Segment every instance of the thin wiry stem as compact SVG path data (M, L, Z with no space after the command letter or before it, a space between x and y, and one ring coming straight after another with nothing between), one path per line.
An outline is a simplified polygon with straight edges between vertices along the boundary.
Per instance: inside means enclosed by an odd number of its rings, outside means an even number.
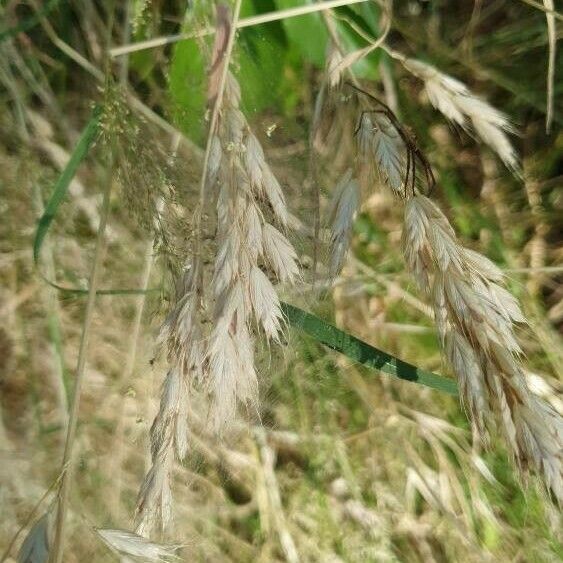
M199 203L195 218L196 246L196 256L200 255L201 235L201 219L205 202L206 185L208 176L209 163L214 136L217 128L222 101L229 69L229 65L235 41L237 26L239 19L240 9L242 0L237 0L234 8L229 35L222 62L222 69L215 102L212 113L203 162L203 167L200 184L199 195Z
M556 19L563 22L563 14L560 13L541 4L541 3L534 0L520 0L524 3L546 13L547 14L551 15Z
M555 19L553 14L546 12L547 27L549 46L547 82L547 97L546 128L546 133L549 134L551 130L553 120L554 104L554 88L555 68L556 46L557 43ZM554 8L554 4L553 0L544 0L544 6L552 11Z
M47 313L48 330L51 342L53 359L56 359L55 365L54 384L58 407L60 414L60 420L63 432L66 430L68 421L68 383L65 379L65 368L63 355L59 303L57 299L56 290L46 285L42 293ZM53 251L51 244L47 243L44 253L44 262L47 274L50 279L55 279L55 265ZM35 180L33 180L32 189L33 204L36 210L37 217L41 217L44 212L44 207L40 188Z
M62 563L65 545L66 514L68 506L68 500L72 475L72 458L75 442L82 387L84 380L87 353L92 324L96 295L105 247L105 232L108 217L113 173L113 163L110 162L103 196L103 200L96 240L96 244L91 273L86 308L78 357L75 384L72 400L62 464L62 475L58 501L56 524L54 541L50 559L50 563Z
M339 7L365 2L369 0L328 0L320 4L307 5L276 11L241 19L232 27L239 29L272 22L313 13ZM197 38L212 34L216 31L212 26L192 33L185 33L160 37L128 45L117 47L110 49L109 53L112 58L125 55L134 52L158 47L184 40Z

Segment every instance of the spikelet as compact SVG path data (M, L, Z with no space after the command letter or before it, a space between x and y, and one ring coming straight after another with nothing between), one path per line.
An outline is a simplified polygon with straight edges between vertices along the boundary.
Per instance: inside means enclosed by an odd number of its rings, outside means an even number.
M361 116L357 134L359 155L362 161L367 164L378 173L380 181L389 187L396 194L400 194L404 185L404 173L406 157L406 147L398 132L386 115L379 113L365 114Z
M159 411L150 430L151 454L152 464L144 480L139 493L136 510L137 524L137 531L140 535L147 536L159 525L163 528L170 522L172 501L170 482L170 476L174 455L174 446L178 435L177 428L180 417L180 402L185 399L182 395L180 390L182 385L177 370L172 369L168 373L163 384Z
M277 281L292 283L298 275L297 255L288 239L274 224L283 229L287 227L289 216L282 188L268 165L262 148L239 108L240 89L234 75L228 74L218 133L218 138L221 145L214 153L222 155L218 166L218 180L217 215L218 219L217 240L218 249L211 288L215 298L214 325L206 352L206 362L208 366L207 381L212 400L214 427L219 432L235 417L238 404L256 409L257 377L254 365L255 330L262 332L269 340L278 341L283 319L278 296L274 285L262 268L268 265Z
M449 120L457 124L466 130L471 130L498 155L507 167L515 173L519 174L519 165L516 153L506 133L514 133L514 129L508 120L507 116L476 96L461 82L441 72L433 66L414 59L406 59L402 61L405 68L414 75L424 82L425 91L431 104L437 109Z
M331 257L330 272L332 276L336 276L340 271L343 265L351 240L353 223L360 205L360 191L358 183L352 176L352 169L348 169L342 176L337 185L334 191L330 216L331 226L330 253Z
M342 81L342 62L343 58L338 48L336 48L331 42L329 52L327 58L327 73L329 86L331 89L335 89L339 87Z
M406 203L403 243L406 262L420 285L432 299L438 330L444 353L457 376L463 403L470 412L473 425L480 436L486 439L488 431L495 427L495 414L517 465L524 473L529 467L542 476L545 485L559 502L563 502L563 419L550 405L532 393L527 386L519 358L521 351L514 333L513 323L524 323L525 319L516 300L502 285L502 272L490 261L476 252L464 248L457 239L447 219L435 204L424 195L416 195Z
M95 531L102 540L108 547L122 558L122 561L141 561L145 563L165 563L179 559L175 552L179 546L172 546L155 543L139 535L129 531L120 529L100 529L96 528Z

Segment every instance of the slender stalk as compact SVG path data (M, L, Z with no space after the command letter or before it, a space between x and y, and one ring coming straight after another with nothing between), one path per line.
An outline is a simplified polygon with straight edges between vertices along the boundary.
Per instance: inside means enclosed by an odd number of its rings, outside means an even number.
M521 0L522 2L543 12L554 17L556 19L563 22L563 14L558 12L553 9L547 7L539 2L535 0Z
M549 47L547 81L547 104L546 121L546 133L550 134L552 125L554 108L554 91L555 63L557 42L556 31L556 24L554 16L551 14L546 12L547 27ZM545 7L553 11L554 7L554 3L553 0L544 0L543 2Z
M51 344L52 354L55 361L55 372L52 377L53 385L56 395L62 429L63 433L66 429L68 420L68 374L65 374L65 367L62 340L59 306L55 289L46 285L42 291L42 295L47 313L47 323ZM51 279L55 279L55 270L53 253L51 244L47 243L44 253L44 262L47 276ZM32 200L38 217L43 216L44 208L40 188L33 179L32 184Z
M271 12L237 20L236 25L233 21L233 28L238 29L249 27L280 20L305 15L338 7L360 3L368 1L369 0L328 0L319 4L309 4L302 6ZM197 38L212 34L216 31L212 26L195 32L172 35L159 37L148 40L113 48L109 52L110 56L113 58L134 52L158 47L189 39Z
M62 563L65 545L66 514L68 506L69 493L72 476L73 461L72 459L75 443L82 387L84 380L86 360L96 298L96 291L98 286L105 246L105 233L109 209L113 171L113 163L110 161L104 192L100 221L97 233L95 252L90 277L90 281L83 327L77 363L76 378L71 407L62 464L62 475L58 498L55 534L50 560L51 563Z
M124 43L130 42L131 31L131 27L129 22L131 10L131 0L126 0L123 28L123 39ZM123 57L119 70L119 76L120 82L122 86L126 87L128 82L129 66L129 59L128 55Z

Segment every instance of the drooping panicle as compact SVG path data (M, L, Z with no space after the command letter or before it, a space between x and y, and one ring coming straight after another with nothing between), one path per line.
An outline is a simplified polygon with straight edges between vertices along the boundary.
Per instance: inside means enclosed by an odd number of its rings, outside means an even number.
M334 192L331 218L332 265L335 271L340 267L349 243L354 214L359 204L350 189L354 176L368 179L367 184L386 185L398 199L405 201L403 247L406 262L418 286L431 300L442 352L457 376L462 401L471 418L475 434L487 444L491 430L500 427L520 471L534 470L559 502L563 502L563 418L551 406L528 388L521 363L522 352L515 331L515 325L526 321L517 301L504 286L504 275L498 267L484 256L461 245L446 216L427 195L433 190L434 176L429 162L408 129L404 128L386 105L370 94L358 89L375 106L368 110L361 108L355 132L358 153L355 165L343 175ZM405 66L424 81L430 101L451 120L465 127L469 126L496 150L510 168L517 170L516 156L505 133L511 129L505 116L475 96L460 82L419 61L403 60Z
M492 149L512 172L519 174L520 168L516 152L506 133L515 133L514 129L507 116L471 92L466 85L428 64L415 59L403 59L403 65L407 70L424 82L425 91L431 104L449 120L466 130L472 132Z
M257 376L254 364L254 353L256 332L264 334L269 340L278 341L283 319L277 292L272 280L290 283L296 279L299 271L296 252L282 231L286 229L289 215L282 188L266 161L263 149L239 108L240 89L233 75L228 75L218 134L221 150L216 152L222 155L218 169L217 230L217 250L212 287L215 298L214 324L206 354L208 369L208 384L213 403L213 419L215 428L220 431L235 417L238 404L253 409L257 408ZM272 279L265 273L267 268L272 274Z
M461 245L447 219L435 204L425 196L417 195L406 203L403 242L406 261L420 286L427 292L433 303L436 322L444 352L458 379L462 400L469 412L477 433L486 441L489 430L499 425L520 470L531 468L541 475L546 486L561 504L563 500L563 419L549 404L533 394L527 386L520 360L521 352L514 330L514 323L524 323L525 319L515 298L503 286L503 273L487 258Z

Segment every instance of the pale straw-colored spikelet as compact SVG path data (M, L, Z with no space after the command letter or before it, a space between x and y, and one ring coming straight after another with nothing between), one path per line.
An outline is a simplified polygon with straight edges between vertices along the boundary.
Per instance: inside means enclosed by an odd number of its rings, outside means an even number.
M342 83L342 62L343 58L340 50L331 43L329 52L327 58L327 74L329 86L332 90L336 88Z
M151 541L144 537L129 531L120 529L94 529L105 544L113 551L120 556L122 561L141 561L145 563L165 563L179 559L176 553L179 546L159 544Z
M404 173L406 153L405 145L398 132L387 116L382 113L363 113L357 132L358 146L360 158L371 165L371 169L378 173L381 181L390 187L394 193L400 193L404 184Z
M513 324L526 322L515 298L502 285L502 272L484 256L462 247L446 217L432 201L423 195L416 195L406 203L403 242L406 260L418 283L428 294L433 302L437 326L444 352L457 376L462 399L480 436L484 438L495 423L493 413L497 414L498 421L518 466L523 470L531 468L541 475L545 484L559 502L563 502L563 419L550 405L534 395L527 386L519 358L521 351L515 336Z
M240 90L235 78L229 73L227 81L218 132L221 148L213 152L221 155L218 167L217 226L217 250L212 286L215 298L214 327L210 336L206 355L208 384L212 399L213 420L216 430L220 430L235 417L238 405L256 409L257 377L254 365L255 331L262 332L269 340L278 341L283 319L277 291L263 268L269 268L278 281L291 283L298 275L297 255L288 239L274 224L283 229L287 226L289 216L282 188L266 161L263 150L239 108Z
M185 270L178 292L176 303L162 327L160 339L166 342L170 367L162 386L159 410L153 422L150 433L151 459L151 466L140 489L137 504L137 532L142 535L147 535L158 526L164 528L170 519L172 500L170 482L170 475L174 458L183 460L188 450L188 412L189 390L193 383L201 378L204 355L200 322L200 300L197 281L197 266L193 265Z
M264 223L262 230L262 244L263 254L267 261L270 267L281 282L293 283L299 276L299 269L297 259L297 255L293 247L286 237L277 229L269 223Z
M446 118L467 130L471 130L498 155L508 168L514 172L519 174L519 164L515 150L506 133L514 133L514 129L510 123L506 115L476 96L461 82L441 72L433 66L414 59L404 59L402 62L406 69L424 82L425 90L431 104L443 114Z
M170 475L174 458L176 440L178 435L177 424L180 418L180 401L186 397L181 397L181 386L179 372L173 368L168 373L163 384L159 411L150 430L151 454L152 464L144 480L139 493L137 504L137 531L140 535L147 536L158 526L165 527L170 522L172 500L170 482Z

